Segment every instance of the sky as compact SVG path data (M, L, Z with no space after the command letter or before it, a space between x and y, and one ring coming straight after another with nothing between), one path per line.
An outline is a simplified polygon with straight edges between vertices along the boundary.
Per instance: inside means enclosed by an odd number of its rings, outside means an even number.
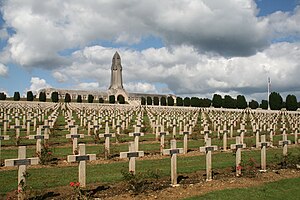
M184 97L212 98L213 93L235 97L240 94L245 95L248 101L267 99L267 88L268 76L271 80L271 91L279 92L284 98L288 94L294 94L300 99L300 0L154 0L150 1L146 0L49 0L45 1L35 0L0 0L0 92L4 92L10 97L17 90L24 96L28 90L35 92L42 88L49 87L64 89L97 90L104 91L108 89L110 82L110 71L113 54L118 51L121 57L123 70L123 85L128 92L171 94Z

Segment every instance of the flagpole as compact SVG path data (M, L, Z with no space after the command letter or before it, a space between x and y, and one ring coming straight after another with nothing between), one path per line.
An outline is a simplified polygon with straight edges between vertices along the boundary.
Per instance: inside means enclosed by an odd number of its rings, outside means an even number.
M270 100L269 102L270 98L269 100L270 94L270 85L271 81L270 83L270 77L268 77L268 110L270 110Z

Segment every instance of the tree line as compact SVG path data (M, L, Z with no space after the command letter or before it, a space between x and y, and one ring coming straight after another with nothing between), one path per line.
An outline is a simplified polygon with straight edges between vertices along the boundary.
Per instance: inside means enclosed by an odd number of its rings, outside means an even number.
M250 100L252 101L247 102L245 96L239 94L235 99L229 95L225 95L223 98L220 94L214 94L212 99L205 98L191 97L184 97L186 98L178 97L176 99L176 104L174 103L174 99L170 96L166 98L164 96L159 99L159 97L153 97L153 99L149 96L141 98L141 105L150 105L173 106L197 107L208 107L223 108L240 109L244 109L248 107L252 109L256 109L260 108L263 109L267 109L270 107L271 110L280 110L283 108L290 111L296 111L300 106L300 102L297 102L296 95L288 94L284 102L280 94L276 92L272 92L269 97L270 104L267 100L262 100L260 103L255 100Z
M37 100L41 102L45 102L47 101L47 97L45 92L40 92L38 98L36 98L36 94L35 96L32 91L28 91L26 97L26 101L32 101ZM117 99L116 100L114 95L110 95L108 100L107 103L113 104L117 103L121 104L125 104L125 99L122 95L118 95ZM51 94L51 98L50 100L55 103L60 101L59 95L58 92L52 92ZM66 93L64 98L62 100L67 103L72 102L72 99L70 94L68 93ZM89 94L87 100L88 103L95 103L97 102L92 94ZM13 100L15 101L19 101L21 100L20 93L18 92L14 92ZM83 101L83 99L81 95L77 95L76 103L82 103ZM7 98L6 94L2 92L0 94L0 100L6 100ZM106 103L104 99L101 96L98 100L99 103Z
M212 99L205 98L191 97L176 97L176 105L172 96L167 97L163 96L159 98L160 97L155 96L153 98L149 96L145 97L141 97L141 105L150 105L173 106L198 107L210 107L221 108L244 109L248 107L252 109L258 109L256 108L267 109L270 107L271 110L279 110L283 108L290 111L294 111L300 108L300 102L298 102L296 96L291 94L287 95L285 100L285 102L280 94L276 92L272 92L269 97L270 104L267 100L262 100L259 104L256 100L252 100L249 102L247 102L245 96L239 94L235 99L229 95L222 96L218 94L213 95ZM107 103L116 104L114 103L126 104L124 96L120 95L116 99L114 95L110 95L108 99ZM26 101L34 101L36 98L32 91L27 91ZM51 95L51 102L59 102L59 96L58 92L53 92ZM47 100L45 92L40 92L39 95L38 101L45 102ZM88 103L93 103L97 102L92 94L89 94L87 100ZM66 92L63 102L71 102L72 100L70 94ZM19 92L14 92L13 100L18 102L21 98ZM0 100L5 100L8 98L4 92L0 92ZM76 103L84 102L81 95L77 95ZM101 96L98 100L99 103L105 103L104 99Z

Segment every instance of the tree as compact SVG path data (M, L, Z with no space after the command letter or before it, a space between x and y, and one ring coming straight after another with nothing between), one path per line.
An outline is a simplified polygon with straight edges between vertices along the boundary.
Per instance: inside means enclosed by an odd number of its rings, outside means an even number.
M52 102L58 102L59 101L58 92L54 92L51 94L51 98Z
M203 98L199 99L199 106L202 107L210 107L211 105L211 100L207 98L201 99Z
M148 96L147 97L147 105L152 105L152 98Z
M236 108L236 100L234 99L229 95L225 95L223 100L222 103L222 107L225 108Z
M20 99L20 93L18 92L14 92L14 98L13 96L14 101L19 101Z
M237 103L236 104L238 105L236 105L238 109L243 109L247 108L247 103L245 97L242 95L238 95L237 98Z
M109 98L109 103L111 104L115 104L115 96L114 95L110 95Z
M222 105L222 100L223 102L221 95L217 94L214 94L213 97L212 102L212 106L216 108L220 108Z
M82 103L82 97L83 96L79 95L77 97L77 101L76 99L77 103Z
M280 110L282 108L283 100L280 94L276 92L272 92L269 97L269 101L271 111L272 110Z
M200 101L198 97L191 97L190 103L192 107L200 107Z
M173 97L169 96L167 98L167 105L170 106L174 106L174 101Z
M68 103L71 102L71 97L69 93L66 93L65 96L64 102Z
M249 103L249 107L252 109L257 109L259 105L257 101L253 100L252 99Z
M33 101L34 97L32 91L27 91L27 101Z
M268 110L268 101L266 100L262 100L260 106L259 107L266 110L267 108Z
M46 102L46 93L42 91L41 91L39 95L39 101L42 102Z
M99 103L104 103L104 100L101 96L99 99Z
M190 100L190 98L189 97L185 97L183 101L183 105L186 107L189 107L191 105Z
M123 95L118 95L117 99L120 105L121 104L125 104L125 99Z
M93 103L94 97L93 95L89 94L88 97L88 103Z
M290 111L296 111L298 109L298 105L296 96L295 95L291 95L289 94L286 98L286 109Z
M146 105L146 101L145 97L141 97L141 105Z
M166 106L167 105L166 98L167 97L162 96L161 99L161 104L162 106Z
M1 92L0 95L0 100L6 100L6 94L3 92Z
M155 105L159 105L159 98L155 96L154 98L153 96L153 104Z
M183 106L183 99L181 97L177 97L176 100L176 105L179 106Z

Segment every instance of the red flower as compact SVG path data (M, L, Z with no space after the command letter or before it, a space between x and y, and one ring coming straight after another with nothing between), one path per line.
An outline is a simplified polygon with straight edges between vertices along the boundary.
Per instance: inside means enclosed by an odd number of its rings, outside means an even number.
M239 164L236 168L236 170L242 170L242 166L240 165Z
M48 155L52 155L52 152L48 152Z
M70 186L72 187L76 184L74 182L70 182Z
M78 182L74 185L77 187L81 186L80 185L80 183Z

